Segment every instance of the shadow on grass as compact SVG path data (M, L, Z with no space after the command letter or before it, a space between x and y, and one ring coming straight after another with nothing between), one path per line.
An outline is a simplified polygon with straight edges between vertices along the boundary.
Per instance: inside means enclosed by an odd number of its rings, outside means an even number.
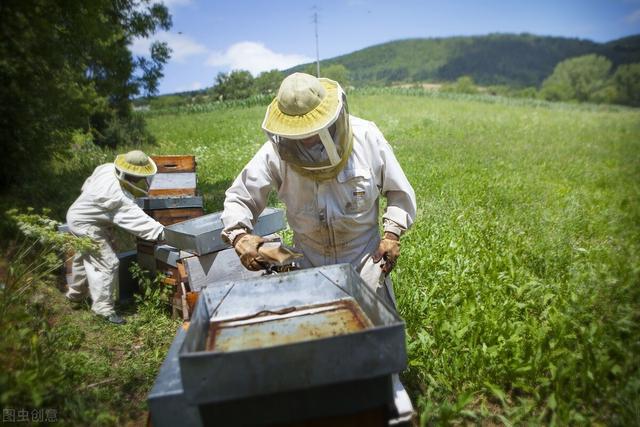
M205 212L208 213L222 211L225 197L225 192L231 185L233 181L232 179L224 179L211 183L204 181L198 181L198 187L201 195L203 196L205 208Z
M217 181L214 183L198 182L198 186L201 194L203 195L205 207L205 213L210 213L222 211L224 208L225 192L230 187L233 182L233 179L225 179ZM269 194L267 201L266 206L276 206L280 203L275 190L272 190Z

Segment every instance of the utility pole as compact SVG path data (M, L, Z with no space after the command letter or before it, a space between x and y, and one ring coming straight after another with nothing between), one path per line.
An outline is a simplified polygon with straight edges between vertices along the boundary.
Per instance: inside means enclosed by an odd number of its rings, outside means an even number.
M315 11L314 12L314 16L313 20L315 28L316 53L316 68L317 76L319 79L320 75L320 71L319 54L318 30L318 15L316 6L314 6Z

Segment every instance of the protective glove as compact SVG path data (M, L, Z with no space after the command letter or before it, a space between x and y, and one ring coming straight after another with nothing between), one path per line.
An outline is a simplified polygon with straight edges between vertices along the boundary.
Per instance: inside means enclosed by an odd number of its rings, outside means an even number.
M281 241L277 241L272 244L263 244L258 250L260 256L259 260L264 263L271 265L271 266L284 265L291 263L297 258L303 257L303 254L294 251L282 245Z
M261 245L267 241L263 238L252 234L246 233L240 235L234 240L233 245L235 250L238 255L243 266L249 270L256 271L263 269L267 266L263 264L264 260L258 252Z
M386 274L390 273L394 266L400 254L400 244L398 236L389 232L385 232L376 251L373 253L373 262L376 263L383 259L384 261L381 265L382 271Z

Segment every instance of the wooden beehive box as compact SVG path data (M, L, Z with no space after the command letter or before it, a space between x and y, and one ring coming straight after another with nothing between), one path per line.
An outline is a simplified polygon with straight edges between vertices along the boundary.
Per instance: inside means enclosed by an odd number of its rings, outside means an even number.
M149 197L142 199L140 203L145 211L149 215L165 226L202 216L204 214L202 198L197 196L197 180L195 155L167 155L165 156L151 156L158 168L158 172L154 177L149 189Z
M191 155L164 155L162 156L151 156L158 168L158 173L196 172L196 165L195 156Z
M204 215L202 196L197 196L196 160L194 155L163 155L161 156L151 156L158 168L158 172L154 177L150 186L148 197L143 197L136 200L139 206L151 217L163 225L168 226ZM153 274L160 272L166 275L166 283L179 287L181 277L175 267L167 266L158 263L155 258L156 242L146 242L138 239L138 262Z
M197 184L195 156L189 155L170 155L166 156L151 156L158 168L158 172L154 177L149 190L149 196L154 197L179 196L195 196Z

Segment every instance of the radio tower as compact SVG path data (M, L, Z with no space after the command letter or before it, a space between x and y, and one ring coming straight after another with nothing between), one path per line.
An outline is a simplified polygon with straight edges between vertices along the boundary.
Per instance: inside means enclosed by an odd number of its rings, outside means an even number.
M318 7L314 6L315 12L314 10L314 15L313 19L315 30L316 52L316 70L317 76L319 79L320 75L319 50L318 33L318 17L317 8Z

